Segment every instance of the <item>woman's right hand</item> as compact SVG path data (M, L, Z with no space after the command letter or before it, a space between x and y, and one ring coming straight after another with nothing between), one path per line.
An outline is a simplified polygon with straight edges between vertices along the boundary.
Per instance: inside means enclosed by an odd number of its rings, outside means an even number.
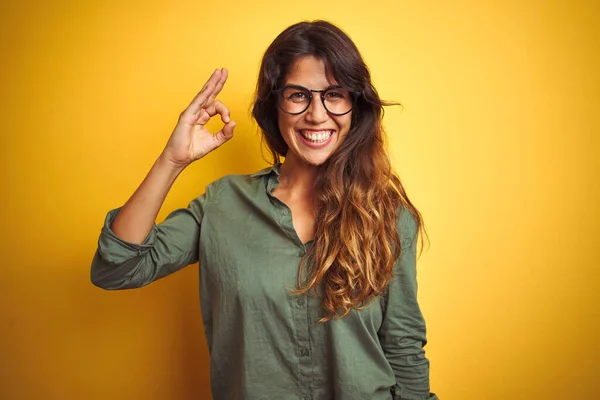
M215 70L200 92L196 96L191 103L180 115L176 126L161 156L178 168L184 168L193 162L201 158L233 137L233 130L236 123L230 119L229 110L223 103L215 99L225 84L228 74L225 68ZM222 129L215 134L210 133L205 125L211 118L219 113L224 124Z

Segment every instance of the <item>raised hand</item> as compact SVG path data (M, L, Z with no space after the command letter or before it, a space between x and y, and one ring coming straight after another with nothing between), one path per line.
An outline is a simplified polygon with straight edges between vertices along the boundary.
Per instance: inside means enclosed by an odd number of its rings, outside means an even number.
M201 158L233 137L233 131L236 123L230 119L229 110L221 101L215 100L227 80L228 72L225 68L215 70L200 92L196 96L190 104L180 115L176 126L163 152L163 157L170 162L179 167L184 167ZM222 121L225 124L221 130L214 134L208 131L205 126L209 120L219 113Z

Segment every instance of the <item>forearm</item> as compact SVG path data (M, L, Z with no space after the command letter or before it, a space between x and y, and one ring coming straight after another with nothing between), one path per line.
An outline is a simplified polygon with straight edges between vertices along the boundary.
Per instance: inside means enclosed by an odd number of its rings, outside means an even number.
M157 216L168 193L176 179L182 171L183 167L177 167L168 161L161 155L155 162L142 183L121 209L110 226L112 231L121 239L132 243L141 244L150 232L156 220Z

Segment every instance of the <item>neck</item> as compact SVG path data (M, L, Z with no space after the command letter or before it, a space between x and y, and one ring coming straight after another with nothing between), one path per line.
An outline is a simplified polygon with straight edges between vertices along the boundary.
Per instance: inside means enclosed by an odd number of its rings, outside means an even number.
M286 158L280 168L279 188L288 192L290 196L297 197L308 197L312 198L314 195L314 184L321 166L315 166L299 160L292 156Z

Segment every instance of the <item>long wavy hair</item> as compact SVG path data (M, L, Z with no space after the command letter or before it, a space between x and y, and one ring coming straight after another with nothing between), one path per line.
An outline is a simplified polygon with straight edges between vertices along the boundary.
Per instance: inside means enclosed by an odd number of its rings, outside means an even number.
M382 125L383 107L392 104L381 100L371 81L370 73L355 44L342 30L329 22L319 20L311 22L300 22L285 29L266 50L261 64L252 112L275 163L279 163L289 149L278 128L277 98L274 91L282 86L286 76L295 61L304 56L312 56L324 62L327 73L334 77L339 84L352 91L360 93L353 107L349 132L336 150L320 168L315 184L316 202L316 229L314 243L302 261L298 274L298 289L293 293L302 294L311 290L321 292L325 314L321 322L348 315L354 309L363 309L384 292L393 274L394 265L402 250L398 227L399 210L406 208L414 218L418 232L424 232L421 214L410 201L397 174L393 171L384 142L385 134ZM303 269L308 263L312 268L303 280Z

